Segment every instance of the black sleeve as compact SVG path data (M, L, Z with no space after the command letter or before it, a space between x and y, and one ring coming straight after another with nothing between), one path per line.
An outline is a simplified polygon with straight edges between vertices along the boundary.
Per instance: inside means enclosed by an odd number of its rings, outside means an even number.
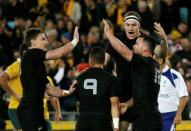
M106 47L106 51L104 51L112 56L114 54L114 50L110 43L108 41L108 46Z
M46 51L39 49L35 49L30 51L30 56L32 60L37 61L44 61L46 56L47 51Z
M132 66L141 66L145 64L146 62L146 58L138 54L134 53L133 54L131 62Z
M112 79L110 86L110 97L118 96L118 86L116 77L113 76Z

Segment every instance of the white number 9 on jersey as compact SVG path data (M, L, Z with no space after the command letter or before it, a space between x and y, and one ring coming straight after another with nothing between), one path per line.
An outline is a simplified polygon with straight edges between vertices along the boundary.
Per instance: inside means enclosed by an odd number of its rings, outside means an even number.
M97 93L97 80L95 79L86 79L84 82L84 89L92 89L93 91L93 95L96 95Z

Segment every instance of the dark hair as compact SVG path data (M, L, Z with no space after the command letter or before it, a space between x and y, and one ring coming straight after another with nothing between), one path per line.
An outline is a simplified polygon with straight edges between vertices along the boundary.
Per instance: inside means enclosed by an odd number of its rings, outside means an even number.
M92 58L92 61L93 59L94 63L99 64L103 64L105 60L105 53L103 49L104 48L99 47L95 47L93 48L92 48L90 52L89 57Z
M144 41L144 43L148 45L146 46L148 46L150 51L152 55L154 54L154 50L157 43L156 39L150 35L143 34L142 33L140 37L144 38L145 43Z
M36 39L39 34L44 32L39 28L30 28L26 30L24 36L24 42L27 46L28 47L32 46L31 45L31 41L32 39Z

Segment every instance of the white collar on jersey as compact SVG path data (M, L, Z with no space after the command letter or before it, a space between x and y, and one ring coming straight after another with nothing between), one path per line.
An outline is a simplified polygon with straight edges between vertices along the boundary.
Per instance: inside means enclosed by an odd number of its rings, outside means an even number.
M162 69L162 73L167 71L169 68L170 67L166 64L164 68Z
M17 58L17 61L21 62L21 58Z

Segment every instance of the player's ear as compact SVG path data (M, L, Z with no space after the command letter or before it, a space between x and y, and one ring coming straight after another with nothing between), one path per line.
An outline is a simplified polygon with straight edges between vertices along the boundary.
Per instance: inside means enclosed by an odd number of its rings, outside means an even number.
M160 57L158 61L160 66L161 65L163 64L163 59L161 58Z
M32 46L36 46L35 41L36 40L32 39L30 40L31 44L31 46L34 45Z

